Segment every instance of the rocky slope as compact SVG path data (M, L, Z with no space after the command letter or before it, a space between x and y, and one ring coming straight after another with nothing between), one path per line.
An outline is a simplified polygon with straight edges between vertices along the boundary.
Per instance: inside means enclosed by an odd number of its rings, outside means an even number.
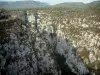
M51 33L56 33L57 37L57 38L61 38L63 42L59 44L59 41L57 41L57 52L65 56L66 58L66 62L72 70L72 63L75 64L75 62L79 64L80 61L76 60L74 60L74 56L70 56L72 55L70 51L71 51L71 50L67 49L68 48L66 44L65 46L65 41L66 39L67 43L70 43L70 46L75 49L72 49L72 53L75 51L76 56L80 56L83 59L78 59L82 61L83 60L85 64L86 64L88 68L91 73L91 75L96 74L94 75L99 75L100 71L100 55L99 57L100 49L100 33L99 35L100 31L100 9L96 8L90 8L82 10L76 10L65 8L52 8L54 9L44 10L38 10L38 18L39 16L38 23L38 28L40 28L40 32L45 31ZM34 19L33 21L34 12L31 10L27 12L28 14L28 18L30 24L31 22L34 26ZM69 50L67 53L66 50ZM77 64L75 67L77 66L78 68ZM65 48L62 47L64 46ZM81 70L80 68L79 71ZM76 72L75 69L74 71ZM65 53L64 51L65 49Z
M5 20L0 20L0 74L3 75L67 75L65 74L72 75L85 75L89 73L89 71L85 64L80 57L76 52L76 50L68 41L64 35L65 35L61 30L63 29L61 29L63 25L61 25L58 17L54 16L52 12L52 14L45 12L47 11L42 11L38 10L37 12L31 11L26 11L27 15L24 15L25 20L27 20L27 23L23 22L22 20L17 18L13 16ZM59 24L57 24L58 22ZM60 17L61 19L61 16Z
M49 10L39 11L40 17L39 22L39 26L42 26L39 28L41 28L49 32L53 32L52 26L53 26L57 35L58 36L64 39L66 39L66 41L69 41L71 45L75 48L77 49L73 50L77 52L77 53L83 60L87 65L87 66L91 72L91 74L99 75L100 71L100 16L99 12L100 14L100 9L96 8L90 8L83 10L75 10L65 9L67 8L62 9L58 8L60 9L53 9ZM70 55L72 54L69 54L68 59L65 60L68 60L67 63L70 62L69 64L69 66L72 61L75 62L75 60L69 57L71 57ZM66 55L64 56L68 55L66 53L66 50L64 54L63 50L56 49L60 51L59 53ZM30 22L34 20L31 19L31 16L29 16ZM61 49L61 47L59 47L64 44L61 44L62 45L57 45L59 46L57 47ZM65 46L65 47L69 48L66 46ZM70 53L69 51L68 53Z

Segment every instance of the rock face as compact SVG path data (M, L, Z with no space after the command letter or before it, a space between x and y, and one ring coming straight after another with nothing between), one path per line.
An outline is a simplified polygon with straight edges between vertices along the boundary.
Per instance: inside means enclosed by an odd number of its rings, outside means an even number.
M27 24L23 23L20 19L16 19L10 20L0 21L0 60L0 71L1 75L85 75L89 73L89 71L86 66L84 62L82 60L78 55L75 50L76 50L65 38L60 30L60 26L56 26L56 21L50 21L48 20L53 20L56 19L52 17L52 19L51 18L46 16L44 18L42 12L38 12L38 14L35 14L37 12L32 12L28 11L27 14L28 22ZM38 15L38 19L37 16L34 15ZM37 22L37 23L35 22L36 20ZM48 16L50 16L49 14ZM45 20L46 18L47 20Z

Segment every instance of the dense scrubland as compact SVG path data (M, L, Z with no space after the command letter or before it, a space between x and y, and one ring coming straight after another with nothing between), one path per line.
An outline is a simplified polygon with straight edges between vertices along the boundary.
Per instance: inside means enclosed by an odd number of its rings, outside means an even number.
M50 6L52 7L47 7L24 9L20 9L6 10L9 15L10 15L8 19L1 19L0 17L0 62L0 68L1 74L15 75L19 74L25 75L23 74L34 75L67 75L65 74L74 75L99 75L100 71L100 8L98 7L77 8L67 7L56 7ZM37 12L38 17L34 16ZM26 11L27 15L24 14Z

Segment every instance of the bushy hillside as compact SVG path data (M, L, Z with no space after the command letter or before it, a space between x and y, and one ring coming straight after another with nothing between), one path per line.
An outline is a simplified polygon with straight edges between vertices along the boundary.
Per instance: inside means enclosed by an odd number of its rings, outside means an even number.
M12 75L18 75L16 74L23 75L27 75L25 74L32 75L82 75L99 75L100 73L100 9L98 8L92 7L84 9L75 8L59 7L51 7L47 8L43 8L24 10L12 10L8 13L12 15L9 18L0 20L0 67L0 71L1 75L3 74Z
M19 15L24 14L25 21L27 20L27 22L25 22L20 19L17 18L13 15L7 19L3 20L0 20L0 74L3 75L43 75L67 75L65 74L74 75L85 75L89 73L89 71L85 64L82 60L77 54L75 50L76 50L66 39L58 35L60 34L57 28L58 28L56 23L57 23L56 19L52 13L50 14L48 9L46 13L42 10L34 11L36 10L29 10L27 11L14 11L12 12L17 12L18 14ZM26 12L27 14L26 16L25 14ZM16 17L17 15L17 14L15 15ZM53 13L53 9L52 11Z
M29 8L43 6L49 6L49 4L37 1L22 1L10 2L5 2L7 1L3 2L5 1L0 1L0 8Z
M42 7L46 6L50 6L53 7L51 6L62 7L69 7L80 8L93 7L100 7L100 1L94 1L90 3L84 4L86 3L80 2L68 2L60 3L55 5L51 5L47 3L36 1L22 1L10 2L4 1L0 1L0 8L11 8L9 9L16 8L14 9L19 8L28 8L39 7L43 6Z
M100 1L96 1L89 3L88 6L93 7L100 7Z
M82 8L87 6L83 3L81 2L63 2L65 3L56 4L56 6L60 6L71 7L79 7Z
M57 4L54 6L58 6L69 7L75 7L73 8L77 7L75 8L81 8L94 7L100 7L100 1L93 1L93 2L85 4L86 3L78 2L66 2Z

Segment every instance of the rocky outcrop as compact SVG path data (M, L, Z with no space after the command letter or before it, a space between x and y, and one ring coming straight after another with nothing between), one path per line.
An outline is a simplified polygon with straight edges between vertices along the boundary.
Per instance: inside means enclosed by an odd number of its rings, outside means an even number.
M15 19L17 20L14 20L2 22L1 23L0 25L2 25L1 30L2 31L0 35L0 62L1 60L0 65L0 69L1 75L26 75L24 74L33 75L37 75L42 74L42 75L47 73L54 74L52 73L57 74L58 72L55 65L55 61L53 60L48 52L41 51L41 52L34 48L33 47L31 41L31 39L27 32L26 26L22 25L22 24L21 20Z

